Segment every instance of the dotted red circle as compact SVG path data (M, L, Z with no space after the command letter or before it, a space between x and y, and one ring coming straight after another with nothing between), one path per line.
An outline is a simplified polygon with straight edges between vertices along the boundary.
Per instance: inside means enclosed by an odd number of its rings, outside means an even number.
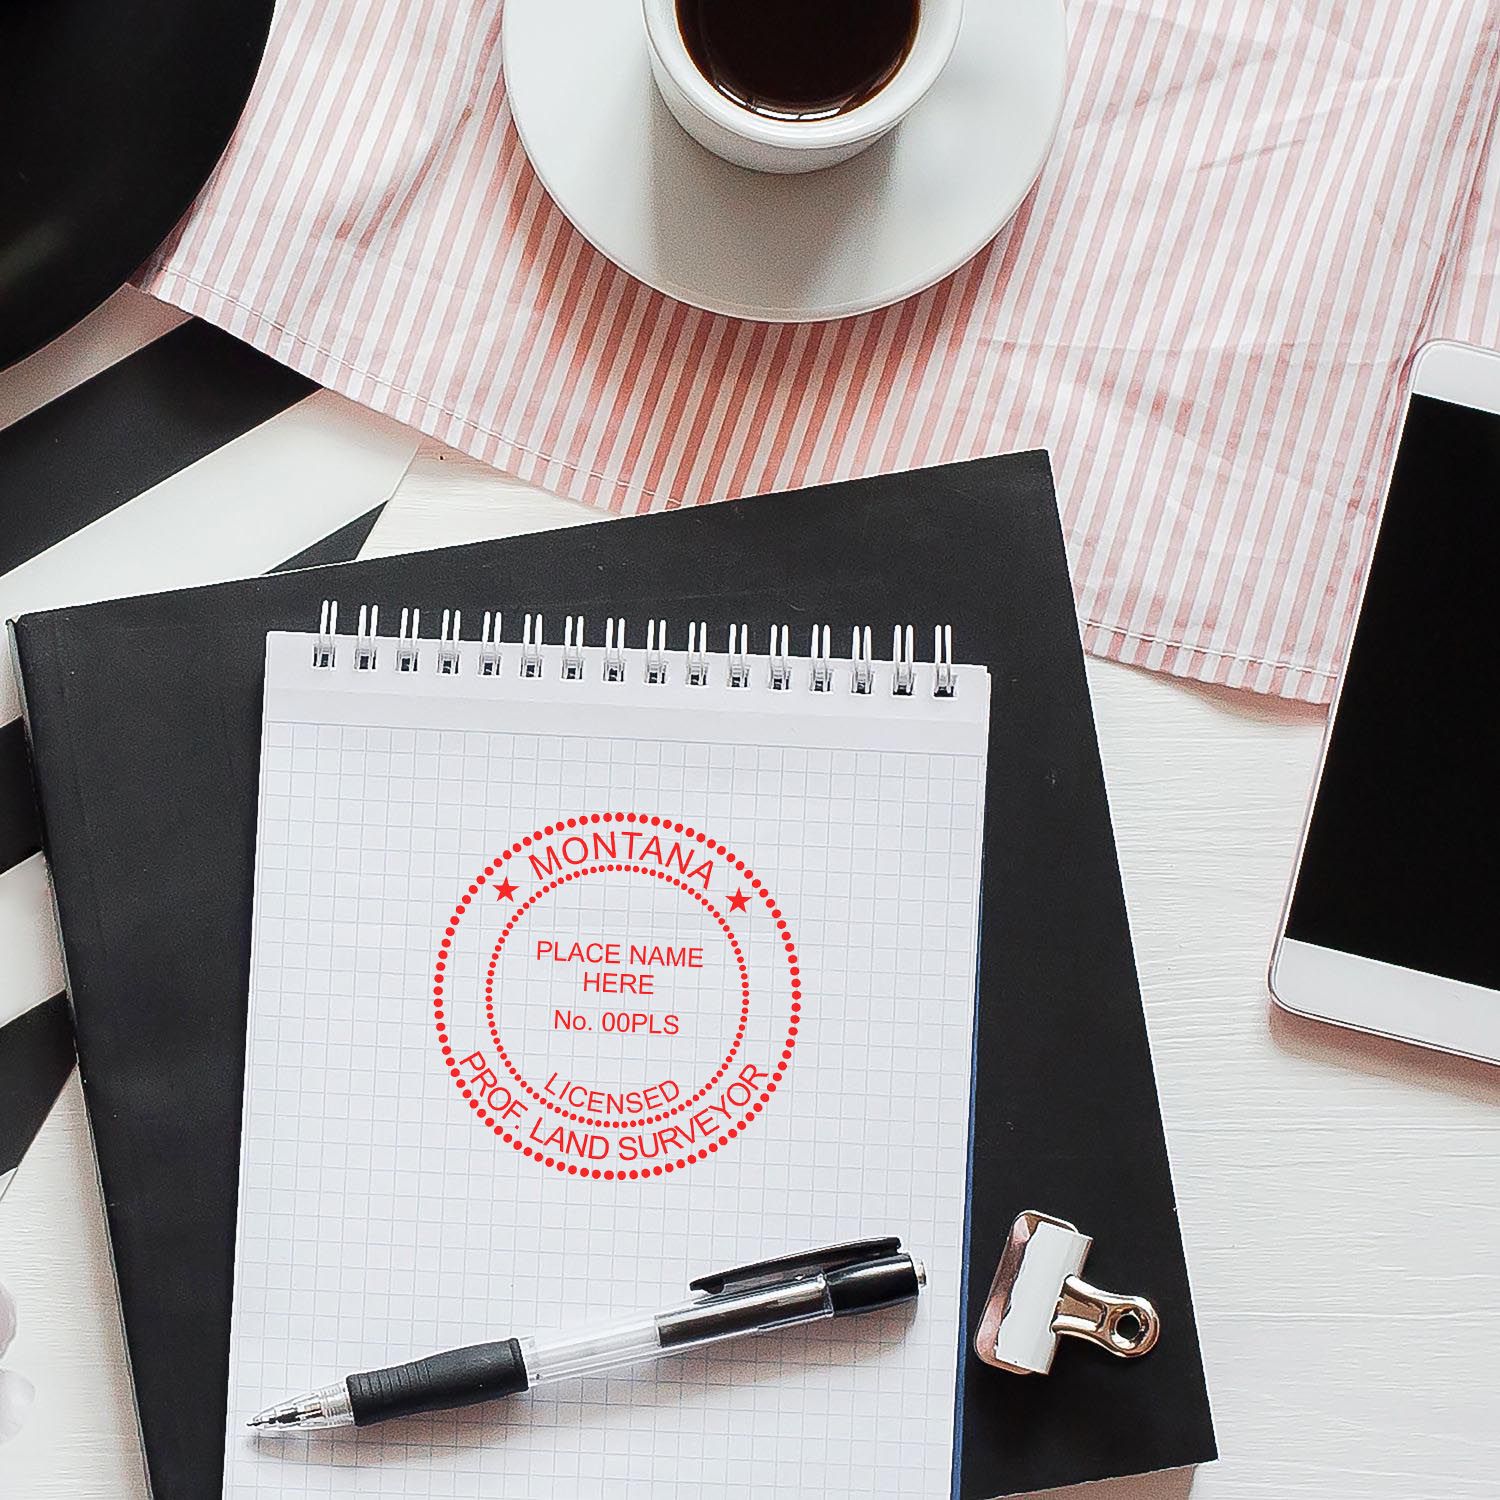
M579 868L543 885L515 910L494 947L485 979L485 1010L490 1033L503 1065L514 1080L530 1097L553 1113L578 1123L604 1128L627 1129L658 1123L698 1103L725 1074L741 1046L747 1029L750 1003L749 975L742 948L727 920L703 894L664 870L620 862ZM518 922L537 901L566 883L599 873L633 873L655 878L680 889L699 902L716 921L727 938L740 973L741 1003L737 1029L728 1051L715 1073L693 1094L663 1113L630 1120L591 1117L565 1109L537 1090L512 1063L500 1037L494 1006L494 978L500 953Z
M523 1156L566 1175L613 1181L633 1181L670 1174L713 1155L754 1121L777 1088L789 1066L800 1025L802 987L798 955L783 914L762 882L745 862L708 835L681 822L664 817L631 812L595 812L562 819L516 841L494 858L467 886L448 921L435 958L433 982L434 1020L441 1056L460 1093L483 1124ZM759 1095L741 1119L700 1150L668 1162L626 1170L590 1168L556 1158L526 1143L490 1114L463 1079L446 1025L444 977L457 928L482 887L513 857L534 843L571 829L613 822L660 828L705 845L742 876L774 919L788 966L791 992L790 1018L781 1054Z

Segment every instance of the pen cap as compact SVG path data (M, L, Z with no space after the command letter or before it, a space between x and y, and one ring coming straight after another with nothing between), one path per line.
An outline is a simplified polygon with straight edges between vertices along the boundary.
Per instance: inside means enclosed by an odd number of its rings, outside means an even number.
M920 1263L903 1253L825 1272L825 1281L835 1317L915 1300L925 1282L925 1272Z

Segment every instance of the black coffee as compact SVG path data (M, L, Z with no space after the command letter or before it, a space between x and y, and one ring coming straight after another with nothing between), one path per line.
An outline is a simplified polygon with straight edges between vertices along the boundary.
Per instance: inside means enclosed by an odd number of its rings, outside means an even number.
M687 50L706 79L727 98L756 113L780 119L817 119L840 115L867 101L891 79L905 60L917 30L920 0L676 0L678 22Z

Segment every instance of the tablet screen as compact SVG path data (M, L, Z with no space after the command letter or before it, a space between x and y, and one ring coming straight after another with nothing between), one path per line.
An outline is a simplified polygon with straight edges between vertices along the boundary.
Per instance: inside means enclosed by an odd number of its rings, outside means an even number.
M1491 988L1500 988L1500 416L1418 394L1412 397L1288 919L1289 938Z

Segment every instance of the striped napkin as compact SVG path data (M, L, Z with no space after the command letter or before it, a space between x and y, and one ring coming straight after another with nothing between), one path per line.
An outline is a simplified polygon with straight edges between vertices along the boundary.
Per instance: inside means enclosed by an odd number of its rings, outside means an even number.
M824 326L762 327L699 313L646 290L595 253L555 210L525 161L505 103L495 0L282 0L261 77L228 156L177 233L144 272L144 285L332 387L544 487L621 511L661 508L1024 447L1047 446L1053 453L1086 643L1094 652L1208 681L1325 702L1358 592L1411 354L1435 335L1500 345L1500 0L1076 0L1071 11L1071 90L1058 144L1035 192L991 248L942 285L893 309Z

